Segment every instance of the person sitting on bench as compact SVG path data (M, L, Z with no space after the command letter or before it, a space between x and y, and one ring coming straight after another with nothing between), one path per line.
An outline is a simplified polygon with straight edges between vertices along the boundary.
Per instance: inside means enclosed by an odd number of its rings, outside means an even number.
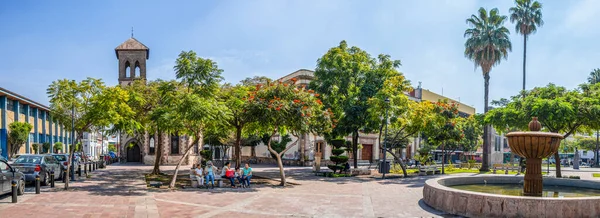
M212 162L213 161L209 161L208 160L207 165L204 171L204 172L206 176L206 184L208 188L208 186L209 180L213 186L210 187L214 189L214 186L215 172L219 169L213 165Z
M204 186L204 177L203 170L201 166L201 164L197 164L195 169L193 173L194 177L198 183L198 187L200 188L200 187Z

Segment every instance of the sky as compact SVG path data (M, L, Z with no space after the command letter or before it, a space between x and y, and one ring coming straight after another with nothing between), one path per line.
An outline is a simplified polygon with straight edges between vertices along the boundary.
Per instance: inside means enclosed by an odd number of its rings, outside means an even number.
M464 31L468 27L465 20L480 7L490 9L496 7L506 16L513 2L508 0L377 0L369 1L347 0L246 1L240 0L218 1L168 1L140 0L66 1L0 1L0 86L44 104L48 104L46 89L52 81L65 78L79 80L89 77L100 78L109 85L117 85L118 71L114 48L129 38L133 27L134 37L150 48L150 58L147 63L147 79L174 79L173 64L180 51L194 50L199 56L216 61L222 70L226 82L235 83L245 78L260 75L276 79L300 69L315 69L317 59L344 39L352 46L357 46L375 56L383 53L402 61L401 71L416 87L421 81L422 87L475 107L479 113L483 111L483 77L480 69L464 57ZM574 0L570 1L542 1L544 26L527 41L527 88L542 86L552 83L572 89L584 82L592 69L600 68L600 0ZM518 94L522 84L523 38L514 31L514 25L508 21L504 24L510 29L513 48L508 58L491 70L490 100L509 97Z

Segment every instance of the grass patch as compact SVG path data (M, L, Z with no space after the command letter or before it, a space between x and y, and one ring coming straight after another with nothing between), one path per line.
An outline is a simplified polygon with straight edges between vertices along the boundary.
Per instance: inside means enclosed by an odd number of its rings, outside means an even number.
M493 170L492 170L485 172L480 172L479 169L466 169L462 168L458 169L459 168L456 168L452 169L445 169L445 173L447 174L466 173L488 174L493 174ZM508 175L517 175L518 172L516 171L510 171L509 170ZM505 174L505 170L498 170L497 169L496 174ZM548 173L546 172L542 172L542 175L546 175Z
M593 173L593 177L600 177L600 173Z

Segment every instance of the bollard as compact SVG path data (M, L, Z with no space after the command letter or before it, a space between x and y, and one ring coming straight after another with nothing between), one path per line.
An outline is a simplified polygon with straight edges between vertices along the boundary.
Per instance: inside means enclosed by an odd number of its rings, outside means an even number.
M87 167L86 163L83 163L84 172L87 176L88 173L87 171Z
M88 172L91 172L92 170L91 164L88 162L86 164L88 168Z
M35 181L35 190L36 194L40 194L40 178L39 173L37 176L36 174Z
M50 175L51 175L50 181L51 179L50 183L51 181L51 188L54 188L55 187L54 172L55 171L51 171Z
M96 170L95 166L95 162L93 162L91 163L92 171L95 171Z
M65 183L66 183L66 171L63 171L62 174L62 182Z
M79 163L78 168L78 177L81 177L81 166Z
M17 182L16 180L12 180L11 184L12 186L12 203L17 203L17 195L18 193Z

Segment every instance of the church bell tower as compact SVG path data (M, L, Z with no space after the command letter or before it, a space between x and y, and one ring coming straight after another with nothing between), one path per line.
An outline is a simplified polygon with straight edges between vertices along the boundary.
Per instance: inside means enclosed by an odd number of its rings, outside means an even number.
M139 79L146 80L146 61L149 57L149 48L134 38L132 33L132 37L127 40L119 46L115 48L115 52L118 60L119 77L118 80L120 85L124 86L128 85L134 81Z

